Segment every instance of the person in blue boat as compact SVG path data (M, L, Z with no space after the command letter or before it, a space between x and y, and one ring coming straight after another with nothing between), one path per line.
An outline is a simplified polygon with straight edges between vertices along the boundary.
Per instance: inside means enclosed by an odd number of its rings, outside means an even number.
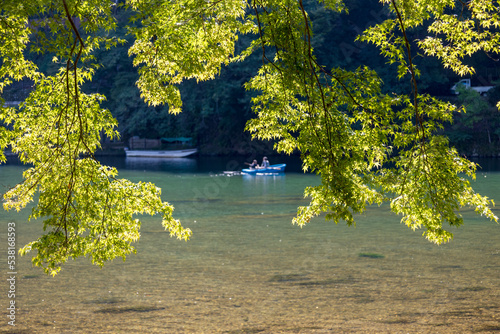
M262 163L260 167L262 168L266 168L270 166L270 164L267 157L263 157L263 159Z
M246 163L245 161L245 164L249 165L249 167L250 169L259 168L259 167L258 163L256 159L255 159L251 162L253 163Z

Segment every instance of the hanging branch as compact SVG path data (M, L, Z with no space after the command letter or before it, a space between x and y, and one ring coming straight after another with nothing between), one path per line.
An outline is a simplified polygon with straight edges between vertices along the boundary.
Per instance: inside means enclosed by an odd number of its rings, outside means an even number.
M407 51L408 59L408 68L411 75L413 95L413 102L415 114L417 125L417 134L420 128L422 131L422 137L420 140L422 144L425 142L425 133L423 127L423 122L422 117L419 111L418 98L418 89L415 71L413 63L409 41L407 36L406 31L401 14L395 2L395 0L391 0L393 6L396 13L403 36L405 43L405 47Z

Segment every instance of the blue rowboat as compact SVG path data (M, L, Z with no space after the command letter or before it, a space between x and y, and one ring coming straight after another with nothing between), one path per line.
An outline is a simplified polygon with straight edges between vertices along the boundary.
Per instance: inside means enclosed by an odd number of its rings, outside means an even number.
M284 173L285 171L286 164L276 164L274 165L270 165L269 167L257 168L248 168L242 169L242 174L257 175L271 175L275 174Z

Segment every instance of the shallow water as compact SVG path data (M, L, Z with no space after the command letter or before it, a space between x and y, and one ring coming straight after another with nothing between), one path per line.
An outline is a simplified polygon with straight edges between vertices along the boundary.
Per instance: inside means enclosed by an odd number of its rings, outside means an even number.
M69 262L55 278L47 277L39 268L32 268L28 257L18 258L16 289L16 330L20 333L449 333L492 332L500 330L500 226L466 211L465 226L454 230L455 238L450 244L436 246L424 240L419 231L412 232L384 207L371 207L359 218L356 228L331 223L318 218L302 229L290 224L298 205L308 204L302 195L304 186L318 184L318 177L293 172L273 177L221 176L219 172L237 165L218 160L206 168L207 160L189 160L184 167L163 162L153 165L140 162L118 162L121 177L154 182L163 188L163 197L175 206L174 215L194 231L189 243L169 238L157 218L144 217L140 241L136 243L137 254L129 256L126 262L116 260L100 269L91 265L87 258ZM2 211L0 215L2 243L0 251L6 253L6 224L16 222L18 244L22 245L33 239L41 230L38 223L25 223L28 212L14 213ZM500 173L487 170L478 173L475 189L494 199L500 199ZM21 166L0 166L0 192L20 178ZM2 292L1 307L5 311L8 300ZM10 330L5 316L0 329ZM6 260L2 262L2 273L7 276Z

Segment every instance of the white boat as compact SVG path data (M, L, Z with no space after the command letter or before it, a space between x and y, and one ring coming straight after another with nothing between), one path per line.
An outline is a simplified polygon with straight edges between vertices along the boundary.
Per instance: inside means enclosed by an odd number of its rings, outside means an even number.
M129 157L134 157L157 158L182 158L197 153L197 149L195 147L194 149L174 150L125 150L126 156Z

